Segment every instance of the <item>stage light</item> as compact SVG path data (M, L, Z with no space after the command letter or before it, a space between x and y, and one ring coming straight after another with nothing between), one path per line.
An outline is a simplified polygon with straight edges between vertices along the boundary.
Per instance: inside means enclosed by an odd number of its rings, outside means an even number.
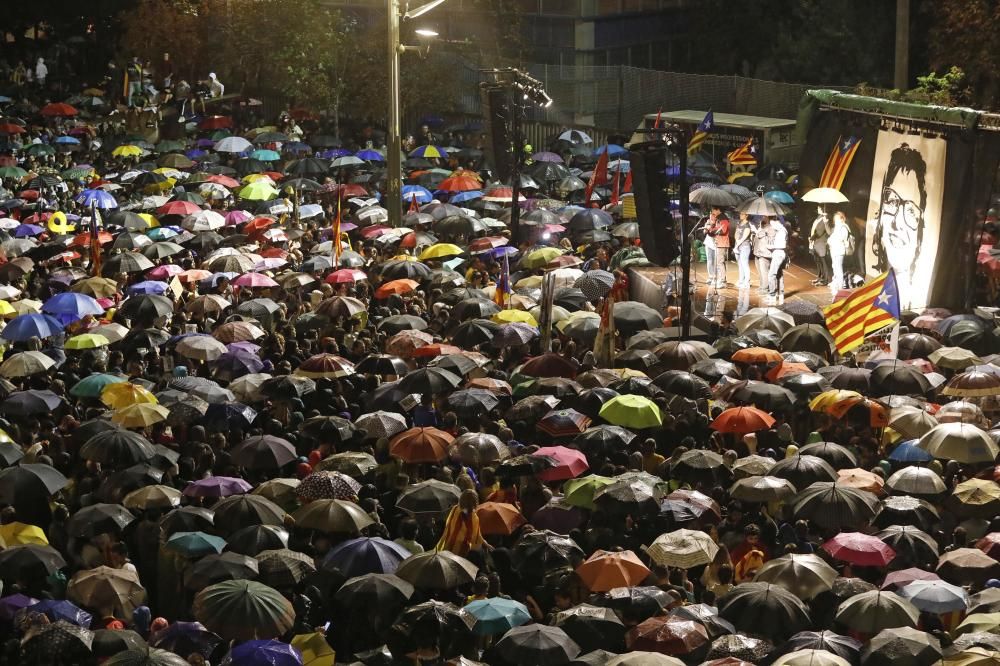
M426 38L435 38L439 36L438 32L430 28L420 28L415 30L415 34L419 37Z

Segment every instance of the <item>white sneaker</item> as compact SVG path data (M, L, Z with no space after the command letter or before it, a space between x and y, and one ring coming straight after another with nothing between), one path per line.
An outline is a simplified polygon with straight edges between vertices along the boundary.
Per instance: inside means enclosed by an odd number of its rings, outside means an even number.
M777 301L777 305L779 305L779 306L784 304L784 295L782 294L778 296Z

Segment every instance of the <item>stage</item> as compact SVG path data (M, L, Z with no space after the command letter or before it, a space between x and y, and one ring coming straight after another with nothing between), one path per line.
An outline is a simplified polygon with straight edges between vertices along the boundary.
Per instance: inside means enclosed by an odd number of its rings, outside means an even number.
M727 262L727 287L721 289L709 288L706 283L707 274L706 263L692 263L691 280L695 286L693 305L695 318L700 316L717 322L722 320L724 314L731 320L752 308L766 305L766 296L758 293L759 282L755 264L751 263L751 288L746 290L737 290L735 285L738 277L738 269L735 262ZM664 283L672 273L679 294L682 273L678 264L668 268L656 267L636 267L629 269L631 299L643 302L660 311L665 311L664 296ZM784 271L785 301L795 298L807 300L822 307L832 302L829 287L816 287L810 283L816 278L812 263L805 264L793 263Z

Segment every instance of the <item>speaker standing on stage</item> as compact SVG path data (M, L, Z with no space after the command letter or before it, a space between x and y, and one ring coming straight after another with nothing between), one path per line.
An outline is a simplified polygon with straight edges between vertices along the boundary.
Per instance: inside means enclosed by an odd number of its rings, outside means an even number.
M714 242L714 250L708 250L714 252L714 261L708 260L709 269L708 284L717 288L724 288L726 284L726 262L731 244L729 234L729 221L718 207L713 207L706 225L706 250L709 246L708 239L712 238Z
M845 288L844 275L844 261L846 256L851 253L850 248L851 232L846 221L846 217L843 212L837 211L834 215L834 225L829 240L829 247L832 264L832 278L829 285L832 297L835 299L839 290Z
M817 216L812 225L809 238L809 247L814 259L818 278L811 283L820 287L827 284L831 281L830 270L830 262L828 248L828 239L831 233L832 229L825 211L821 205L817 211Z
M762 295L768 292L768 278L770 271L770 261L771 257L770 242L770 227L766 218L753 226L753 251L759 279L759 284L758 293Z
M768 284L770 304L783 305L784 297L783 271L787 258L786 250L788 232L780 220L776 218L770 218L770 245L771 255Z

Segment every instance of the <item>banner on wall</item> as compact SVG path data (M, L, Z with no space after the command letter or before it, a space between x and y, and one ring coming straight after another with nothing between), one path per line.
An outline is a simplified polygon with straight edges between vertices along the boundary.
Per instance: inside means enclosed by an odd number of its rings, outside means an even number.
M928 305L941 231L947 145L946 139L882 130L878 135L871 175L871 185L869 193L865 250L866 273L873 277L890 269L895 271L902 309L920 309Z

